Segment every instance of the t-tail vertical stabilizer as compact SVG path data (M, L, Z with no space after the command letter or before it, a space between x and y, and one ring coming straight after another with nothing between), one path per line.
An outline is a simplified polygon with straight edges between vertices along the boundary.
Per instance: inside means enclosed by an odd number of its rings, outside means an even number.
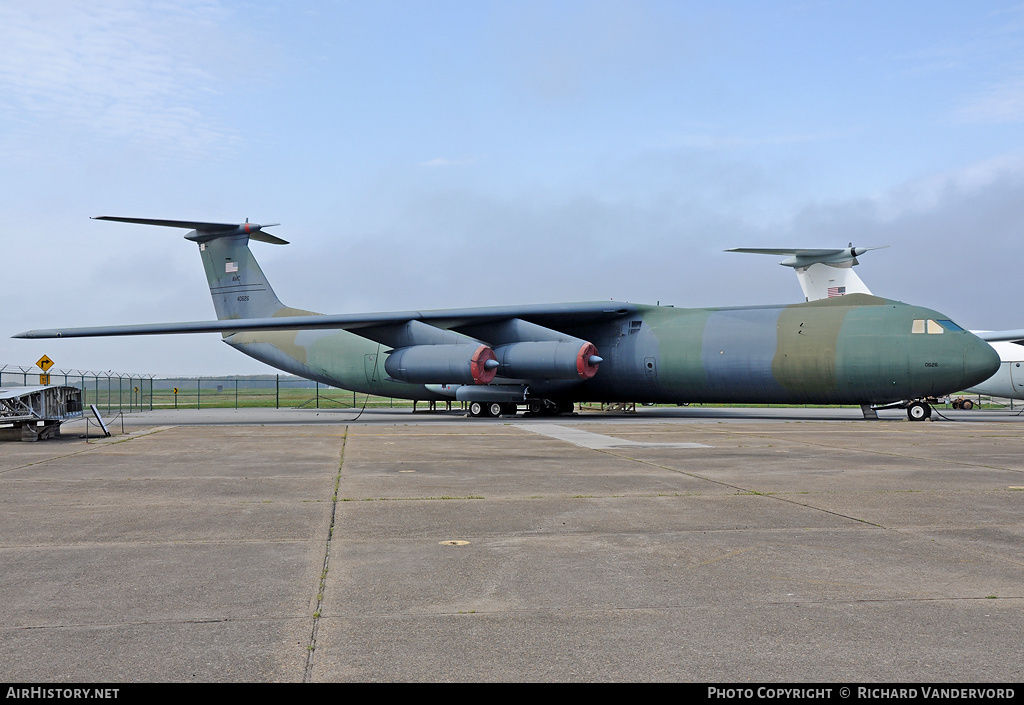
M265 318L273 316L285 308L277 297L249 248L248 241L252 239L274 244L288 244L288 242L261 230L271 226L251 223L231 224L102 216L93 219L191 229L185 238L198 243L217 316L219 320L232 319Z
M806 300L811 301L856 293L871 294L871 292L851 267L858 265L857 256L879 247L851 247L841 249L792 249L770 248L733 248L725 251L786 256L788 257L779 264L794 268Z

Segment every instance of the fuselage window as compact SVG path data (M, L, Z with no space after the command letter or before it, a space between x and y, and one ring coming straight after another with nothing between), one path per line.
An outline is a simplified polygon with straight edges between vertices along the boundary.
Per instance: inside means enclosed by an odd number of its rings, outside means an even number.
M925 332L925 321L922 319L914 319L912 326L912 334L920 334Z
M928 334L942 334L944 331L943 327L933 320L929 319L927 321L927 330Z
M938 323L944 328L951 331L963 331L964 329L956 324L950 320L939 320Z

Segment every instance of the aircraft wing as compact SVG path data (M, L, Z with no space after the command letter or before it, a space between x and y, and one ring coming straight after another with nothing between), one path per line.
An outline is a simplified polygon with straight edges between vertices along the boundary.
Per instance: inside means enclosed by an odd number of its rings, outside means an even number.
M1024 329L1017 329L1013 330L993 331L971 331L976 336L988 342L1014 342L1024 344Z
M610 301L567 304L513 306L358 314L335 314L147 324L45 329L25 331L12 337L28 339L124 336L193 333L289 330L342 329L359 334L361 329L368 329L418 320L442 328L453 328L517 318L541 325L566 328L618 318L637 311L632 304Z

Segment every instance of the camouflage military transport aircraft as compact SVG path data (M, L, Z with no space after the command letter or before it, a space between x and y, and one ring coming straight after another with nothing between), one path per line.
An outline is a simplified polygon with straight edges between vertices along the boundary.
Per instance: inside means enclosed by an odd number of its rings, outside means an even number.
M872 406L905 401L911 419L928 418L931 409L923 399L964 389L989 377L1000 363L991 347L937 311L860 293L793 305L692 309L611 302L514 306L361 314L323 314L287 307L279 301L248 247L249 240L288 244L254 224L227 224L112 217L98 219L191 229L185 237L199 245L218 321L36 330L18 334L19 338L52 338L220 332L225 342L248 355L284 371L344 389L411 400L469 401L471 416L515 415L520 404L535 414L567 412L577 401L679 403L701 402L859 404L867 417Z

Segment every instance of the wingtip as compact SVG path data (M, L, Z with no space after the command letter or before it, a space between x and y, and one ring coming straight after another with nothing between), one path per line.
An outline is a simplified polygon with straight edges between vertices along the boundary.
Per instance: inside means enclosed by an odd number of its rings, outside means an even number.
M58 329L36 329L22 332L12 336L12 338L25 339L40 339L59 338L63 337L63 332Z

